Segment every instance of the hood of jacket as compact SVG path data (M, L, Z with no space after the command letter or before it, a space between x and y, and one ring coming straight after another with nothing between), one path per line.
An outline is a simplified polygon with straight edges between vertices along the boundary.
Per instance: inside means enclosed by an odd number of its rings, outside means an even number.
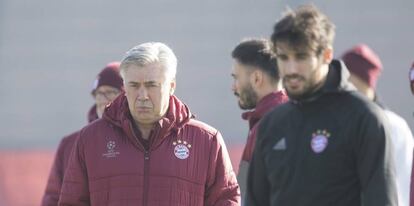
M297 98L290 97L288 93L289 98L295 103L302 103L311 102L315 100L319 97L326 94L333 93L339 93L351 91L355 91L356 89L354 85L349 81L350 74L347 68L343 62L339 60L332 60L329 66L329 69L326 80L321 88L314 92Z
M161 142L163 138L167 136L172 132L178 134L183 126L193 117L188 107L175 96L171 94L169 101L169 107L165 115L158 122L159 127L153 127L158 129L157 134L153 140L150 140L153 146L155 146ZM106 107L102 117L113 125L123 130L126 134L133 142L137 142L133 130L133 124L135 124L129 109L127 99L124 93L122 93L111 103Z

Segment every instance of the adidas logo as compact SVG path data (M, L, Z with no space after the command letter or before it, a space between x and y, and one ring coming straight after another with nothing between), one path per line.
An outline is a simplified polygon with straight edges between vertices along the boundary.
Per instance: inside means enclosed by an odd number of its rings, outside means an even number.
M273 146L273 150L285 150L286 148L286 144L285 137L283 137Z

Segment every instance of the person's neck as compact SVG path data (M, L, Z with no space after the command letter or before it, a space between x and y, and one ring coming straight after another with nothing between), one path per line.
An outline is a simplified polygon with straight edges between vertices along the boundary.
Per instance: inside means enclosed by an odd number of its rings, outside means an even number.
M143 124L135 122L135 123L141 134L143 139L148 140L149 140L149 139L151 132L151 131L154 127L154 123L152 124Z
M373 101L375 97L375 92L372 88L366 87L368 88L360 89L360 92L364 94L367 98Z
M270 84L268 85L267 85L262 88L257 92L258 96L258 102L263 99L263 98L271 93L280 91L282 90L282 86L279 84Z

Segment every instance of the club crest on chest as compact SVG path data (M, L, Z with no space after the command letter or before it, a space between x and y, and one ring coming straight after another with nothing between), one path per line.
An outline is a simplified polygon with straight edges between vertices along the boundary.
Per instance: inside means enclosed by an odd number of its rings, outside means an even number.
M174 153L177 158L183 160L188 158L190 154L190 150L192 146L192 145L187 142L188 141L179 140L175 140L177 141L173 141L172 145L174 146Z
M328 145L329 141L328 141L331 134L326 130L318 130L312 134L311 145L312 151L318 154L323 152L326 148Z

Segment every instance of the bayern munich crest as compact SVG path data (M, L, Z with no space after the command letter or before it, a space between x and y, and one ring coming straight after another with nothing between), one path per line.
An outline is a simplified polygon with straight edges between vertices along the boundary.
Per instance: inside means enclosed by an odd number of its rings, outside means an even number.
M190 152L191 144L189 144L185 141L177 140L178 141L174 141L173 144L175 146L174 151L175 156L179 159L181 159L183 160L188 158L190 154Z
M328 145L328 138L330 137L330 133L325 130L317 130L316 132L312 134L311 146L312 150L316 153L320 153L324 151Z

